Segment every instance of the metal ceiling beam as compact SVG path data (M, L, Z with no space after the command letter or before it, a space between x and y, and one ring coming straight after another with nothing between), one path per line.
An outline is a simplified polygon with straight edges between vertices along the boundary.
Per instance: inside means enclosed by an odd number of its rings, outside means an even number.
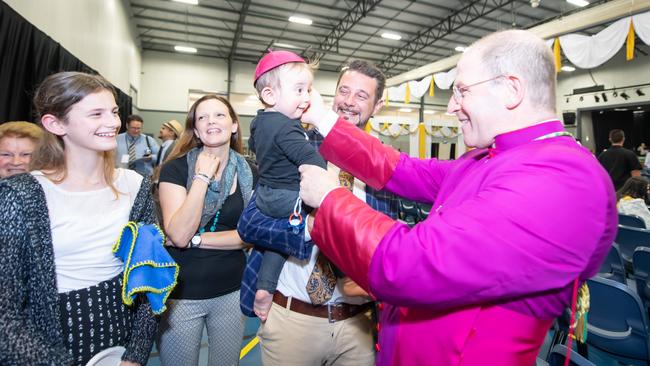
M334 47L338 48L338 44L340 40L359 20L363 18L376 6L382 1L380 0L359 0L356 4L341 20L320 44L318 48L324 51L314 52L310 58L313 60L320 60L323 56L325 52L329 52Z
M199 25L189 24L183 21L172 20L150 16L138 16L135 20L147 20L165 23L170 24L174 24L179 25L185 27L195 27L203 29L209 29L219 31L233 33L232 29L227 28L223 27L219 27L212 25ZM171 31L177 32L180 30L168 28L162 28ZM137 24L138 27L142 26L145 27L150 27L143 24Z
M243 27L246 17L251 1L249 0L245 0L242 5L240 10L240 14L235 34L232 41L229 57L229 62L232 62L233 57L237 49L237 46L242 36L243 31Z
M181 32L196 36L211 37L216 37L225 41L230 41L230 38L222 38L215 35L190 31L191 28L197 28L203 30L212 30L232 33L233 31L227 28L219 27L212 25L198 25L188 24L183 21L169 20L152 16L139 16L139 19L179 25L188 28L188 30L180 30L176 29L145 25L146 24L136 24L138 28L155 30L176 33ZM255 32L249 29L243 33L246 35L272 40L278 38L267 33ZM303 39L285 37L283 39L293 43L302 44L308 43ZM432 52L423 52L423 54L435 57L445 57L446 55L442 53ZM384 44L376 42L367 42L366 44L378 47L385 47ZM319 51L315 42L313 42L312 50ZM261 43L267 46L269 42L259 41ZM269 27L266 28L280 31L280 29ZM357 41L349 41L352 42L359 42ZM379 57L377 60L380 61Z
M614 0L607 3L586 9L547 23L528 29L530 31L540 37L546 39L569 33L578 31L602 24L645 11L650 10L650 1L626 0ZM443 59L406 72L391 78L387 80L387 86L391 86L398 85L406 81L418 79L436 72L445 71L455 67L461 55L454 55L454 56Z
M179 15L185 17L193 17L206 19L210 20L214 20L226 23L231 23L236 24L234 17L238 14L233 10L228 10L234 14L232 14L233 18L220 18L209 15L197 13L183 12L178 11L173 9L169 9L164 7L155 6L133 3L132 6L134 8L140 8L146 10L152 10L156 11L165 12L171 14ZM141 15L135 15L135 18L141 17Z
M431 21L426 24L421 27L425 27L434 22L439 22L444 20L445 18L426 15L412 11L404 10L404 13L412 15L429 17ZM435 5L427 3L422 3L422 5L426 5L442 11L447 14L457 11L455 8L443 7L439 5ZM494 30L481 26L475 26L475 28L483 31L490 32ZM395 7L383 6L390 10L396 11L400 11L401 9ZM497 22L497 20L493 19L485 19L492 21ZM418 23L417 25L422 25Z
M492 12L497 8L504 6L515 0L474 0L466 6L452 14L438 23L420 33L414 38L408 40L403 47L394 49L390 53L378 66L386 72L390 70L398 64L409 58L416 53L427 47L458 29L471 23ZM488 3L494 4L496 7L489 7Z
M183 31L180 34L178 30L140 24L136 24L138 29L158 31L173 34L171 35L186 34L191 36L202 37L222 41L223 44L231 39L228 38L224 38L209 34L190 31ZM242 42L257 44L264 46L268 46L268 42L256 40L244 37L239 40ZM146 37L152 41L158 38L163 39L167 37L148 34L140 34L139 37ZM382 59L378 57L363 57L376 63ZM226 45L213 43L205 43L203 44L219 47L226 47ZM343 57L347 56L347 53L329 52ZM182 41L191 43L195 43L195 41L178 39L178 41ZM269 36L262 34L256 33L252 36ZM200 41L196 41L197 44L204 43ZM288 41L297 41L297 39L293 40ZM250 32L246 32L246 34L250 34ZM169 38L165 40L172 40ZM205 26L200 28L206 28ZM414 66L417 64L411 64Z
M214 26L219 22L223 22L224 20L210 16L205 15L201 15L200 18L207 19L213 21L211 25L197 24L189 24L184 21L173 20L150 15L144 15L140 14L135 16L135 20L148 20L181 25L184 26L195 27L199 27L230 32L234 32L233 29L226 27L222 27ZM423 54L435 57L442 57L447 56L443 53L424 51ZM272 30L283 31L286 29L271 26L263 26L264 28ZM377 42L366 42L367 44L380 47L385 47L385 44ZM157 7L147 6L147 10L166 11L166 9ZM355 31L355 34L359 34L365 36L375 35L367 32ZM471 35L463 33L459 33L460 35L470 37ZM184 15L183 13L173 12L173 14ZM361 43L361 41L351 40L349 42L357 42ZM260 32L254 34L264 36ZM142 5L134 5L138 7L145 7ZM251 31L246 31L247 35L251 33ZM410 32L406 34L416 34L411 32ZM268 37L273 38L267 34L265 35ZM251 15L250 10L247 15ZM378 17L381 19L386 17ZM232 22L232 19L227 21ZM328 27L327 30L332 29ZM377 15L371 15L374 17Z
M212 45L227 47L224 42L229 42L231 37L225 38L213 35L195 32L189 31L182 31L166 28L151 26L144 25L138 24L137 28L141 29L150 30L169 33L176 35L185 35L209 38L213 40L221 41L223 43L220 45L215 43ZM149 34L141 34L140 37L158 38L158 36ZM191 42L193 41L185 40L185 42Z

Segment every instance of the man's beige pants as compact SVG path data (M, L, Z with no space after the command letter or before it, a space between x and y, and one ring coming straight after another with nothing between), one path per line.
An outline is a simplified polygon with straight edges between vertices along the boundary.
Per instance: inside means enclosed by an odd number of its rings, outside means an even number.
M266 322L261 325L258 332L262 353L262 365L267 366L306 366L329 365L344 366L373 366L375 358L372 331L373 324L367 311L345 320L329 323L328 319L310 316L292 311L273 303Z

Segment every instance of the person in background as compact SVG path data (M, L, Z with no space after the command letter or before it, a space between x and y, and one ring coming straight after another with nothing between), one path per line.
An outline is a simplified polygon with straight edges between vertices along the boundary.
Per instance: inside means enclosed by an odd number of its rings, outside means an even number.
M639 160L634 152L623 147L625 140L625 135L623 130L615 129L610 131L609 136L609 140L611 144L610 148L605 150L598 156L598 160L608 173L612 180L616 190L620 189L625 182L631 177L640 177L642 168Z
M373 339L374 323L368 314L374 303L370 295L348 277L338 278L329 289L330 297L325 304L315 304L312 295L317 276L327 264L327 259L317 247L312 245L308 250L306 259L289 258L282 269L267 321L261 325L258 333L262 352L262 363L266 366L336 365L341 366L375 365L375 348ZM342 69L337 82L332 110L349 124L362 132L372 116L380 110L384 104L383 93L386 79L383 73L373 64L360 60L353 60ZM287 237L287 220L270 218L258 211L249 218L247 209L240 222L240 231L245 233L245 241L277 250L282 248L276 244L286 242L301 242L291 235ZM397 218L398 199L388 192L374 189L359 179L349 180L350 176L333 164L328 163L328 170L340 177L356 197L389 217ZM250 317L253 312L254 283L255 271L249 260L242 286L242 310ZM324 139L315 129L307 132L314 146L318 146Z
M430 215L412 228L373 210L340 186L337 178L313 165L301 165L301 196L306 204L317 208L310 234L315 243L341 270L385 305L381 312L377 365L498 365L503 366L532 365L552 323L571 303L581 284L596 274L609 251L617 231L615 193L607 173L587 150L575 142L556 115L556 74L553 54L543 40L526 30L508 30L490 34L474 43L460 58L447 112L457 115L465 144L476 148L456 160L418 159L400 153L353 127L326 108L316 91L312 91L311 105L301 121L313 124L325 138L319 150L323 157L377 189L384 188L410 200L433 204Z
M159 151L159 146L155 139L147 135L142 134L143 119L138 115L128 115L126 122L126 132L118 135L117 140L117 151L115 157L115 164L119 167L125 167L138 173L144 177L150 177L153 172L156 157Z
M33 123L22 121L4 122L0 127L0 179L16 174L27 172L32 154L34 150L40 141L43 135L43 130L37 125Z
M645 221L646 227L650 229L650 211L646 203L646 199L649 187L648 182L644 177L630 177L617 193L617 204L618 212L622 214L639 216Z
M163 142L158 152L156 160L156 165L159 166L163 163L173 150L176 144L177 140L181 135L184 129L182 124L175 120L171 120L163 123L160 129L158 138Z
M165 231L173 246L168 246L168 251L180 267L177 286L168 299L168 308L161 321L157 344L162 365L168 366L187 365L198 365L203 329L207 329L209 354L208 365L237 365L244 331L244 318L239 309L239 291L246 258L244 251L245 246L235 229L243 209L250 199L256 178L256 170L241 154L241 135L238 117L227 99L210 93L197 100L189 110L184 131L175 149L160 170L159 196Z
M112 248L128 221L154 223L154 213L149 180L129 170L114 167L114 152L120 123L114 87L101 76L75 72L62 72L47 77L35 92L34 104L39 121L46 131L42 142L33 153L30 174L19 174L0 181L0 254L0 365L85 365L94 355L111 347L123 346L126 350L121 357L121 366L145 365L148 359L157 327L157 321L145 296L139 296L132 307L122 303L122 286L124 263L113 254Z

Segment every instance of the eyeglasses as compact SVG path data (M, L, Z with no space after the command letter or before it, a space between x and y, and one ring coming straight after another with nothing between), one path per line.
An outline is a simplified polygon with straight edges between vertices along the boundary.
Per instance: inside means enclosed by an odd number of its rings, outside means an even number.
M453 96L456 102L459 103L461 102L463 98L465 93L472 87L485 83L498 79L502 77L505 77L505 75L500 75L495 77L468 85L459 87L455 85L453 86L452 87Z

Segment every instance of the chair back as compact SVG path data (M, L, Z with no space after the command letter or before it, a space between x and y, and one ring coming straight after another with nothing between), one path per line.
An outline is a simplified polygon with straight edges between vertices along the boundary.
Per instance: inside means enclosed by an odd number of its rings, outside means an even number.
M631 264L634 251L637 247L650 247L650 230L643 229L619 225L617 235L615 241L618 245L624 262Z
M644 304L646 308L650 308L650 284L649 280L650 268L650 248L644 247L640 247L635 249L633 256L633 267L637 293Z
M642 303L637 294L625 285L614 281L596 276L588 281L591 302L587 319L588 321L587 327L588 333L587 342L590 347L594 347L604 352L609 356L622 362L636 364L641 363L647 365L649 361L650 351L647 316Z
M604 278L611 279L624 284L626 283L626 273L625 268L622 257L621 257L619 245L614 242L608 254L599 271L598 275Z
M619 213L618 215L619 225L644 229L646 229L646 225L644 220L640 217L635 215L631 215L623 214Z
M560 344L556 344L553 348L549 356L548 361L549 366L563 366L565 362L567 351L567 346ZM596 366L596 365L573 350L571 350L570 354L570 358L569 365L572 366Z

